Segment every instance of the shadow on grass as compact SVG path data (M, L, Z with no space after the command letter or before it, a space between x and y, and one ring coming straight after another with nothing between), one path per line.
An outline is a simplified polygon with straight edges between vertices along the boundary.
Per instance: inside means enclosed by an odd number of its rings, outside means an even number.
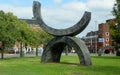
M64 62L60 62L60 64L71 65L80 66L80 63L76 63Z

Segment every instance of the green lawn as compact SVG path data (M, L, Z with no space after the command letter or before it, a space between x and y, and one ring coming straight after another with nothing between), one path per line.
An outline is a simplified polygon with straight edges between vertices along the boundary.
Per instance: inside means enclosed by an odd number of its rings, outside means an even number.
M93 56L92 59L92 66L85 66L79 65L79 61L77 56L62 56L61 61L61 63L48 63L46 64L40 63L40 57L24 58L7 58L2 60L1 58L0 61L0 75L120 75L120 57L108 56L101 56L103 57Z

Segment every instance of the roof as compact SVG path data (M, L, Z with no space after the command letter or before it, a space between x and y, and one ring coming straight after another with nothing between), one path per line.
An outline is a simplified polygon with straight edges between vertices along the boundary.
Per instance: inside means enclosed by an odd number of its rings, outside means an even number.
M33 24L38 25L38 22L36 20L32 19L20 19L18 20L23 20L27 22L29 24Z
M92 32L88 32L86 36L93 36L98 35L98 31L90 31Z

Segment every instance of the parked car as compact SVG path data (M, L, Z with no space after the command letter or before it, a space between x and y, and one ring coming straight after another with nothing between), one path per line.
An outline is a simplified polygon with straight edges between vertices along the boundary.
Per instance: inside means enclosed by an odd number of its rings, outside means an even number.
M13 50L8 51L9 54L15 54L15 51Z

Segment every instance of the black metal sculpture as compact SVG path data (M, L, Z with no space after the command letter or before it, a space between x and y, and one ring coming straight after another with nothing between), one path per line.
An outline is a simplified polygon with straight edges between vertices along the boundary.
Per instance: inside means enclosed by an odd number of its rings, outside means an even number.
M89 12L85 12L82 18L78 23L73 26L69 28L63 29L55 29L51 27L50 27L44 23L41 17L41 4L39 2L35 1L33 3L33 13L34 17L37 21L42 29L43 29L48 33L56 37L50 41L46 46L44 49L44 53L43 51L41 62L60 62L60 59L62 52L66 46L66 45L74 47L74 49L75 49L77 53L81 64L84 65L91 65L91 61L89 52L83 41L75 37L74 36L81 32L85 29L89 22L91 18L91 13Z

